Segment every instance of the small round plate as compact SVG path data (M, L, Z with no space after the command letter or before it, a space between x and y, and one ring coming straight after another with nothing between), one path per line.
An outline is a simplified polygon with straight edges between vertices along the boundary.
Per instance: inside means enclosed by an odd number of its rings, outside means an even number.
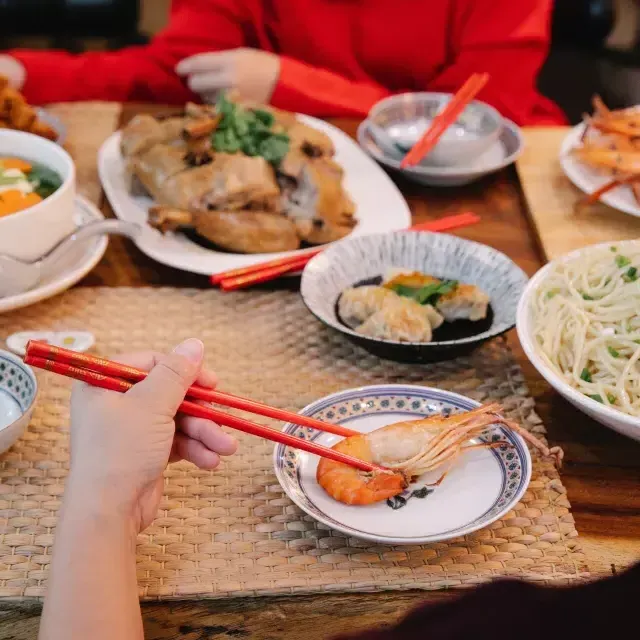
M12 334L6 340L7 347L14 353L21 356L26 355L26 348L29 341L34 340L45 342L53 346L71 349L77 352L85 352L91 348L95 343L95 338L93 334L89 332L79 331L25 331Z
M348 535L385 544L426 544L465 535L489 525L511 510L524 494L531 478L531 458L526 445L520 436L497 425L487 430L484 440L506 442L504 447L469 451L461 457L439 486L429 486L440 474L423 476L402 494L388 501L368 506L349 506L333 500L316 482L318 456L277 444L274 453L274 461L277 478L290 499L309 515L326 525ZM464 412L480 406L476 401L454 393L431 388L407 385L383 385L352 389L327 396L304 408L300 414L342 425L363 433L397 422L443 413ZM285 432L332 447L341 437L288 423L284 427Z
M6 312L22 308L49 298L73 286L94 268L101 259L104 254L108 244L108 237L104 235L93 237L73 250L58 263L54 272L47 274L43 280L36 288L21 294L0 298L0 313ZM80 196L76 196L75 204L76 208L75 217L78 226L105 219L103 215L91 202Z
M563 171L569 180L577 187L585 193L590 194L610 181L612 176L590 167L571 155L571 150L579 145L585 127L584 123L571 129L565 138L561 146L559 159ZM611 207L634 216L640 217L640 206L636 200L629 186L623 185L603 195L600 200Z
M503 128L497 141L486 151L466 166L460 165L449 167L442 167L433 165L423 164L405 169L400 169L401 156L394 159L380 148L369 129L367 120L363 121L358 128L357 137L360 146L379 163L413 181L427 186L444 187L462 186L473 182L485 176L496 172L515 162L520 155L524 147L524 140L519 127L513 122L507 119L503 119Z

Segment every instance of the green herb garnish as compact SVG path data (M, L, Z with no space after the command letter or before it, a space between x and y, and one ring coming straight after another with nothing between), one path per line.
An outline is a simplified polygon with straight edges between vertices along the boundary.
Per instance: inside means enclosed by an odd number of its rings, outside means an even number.
M582 293L582 298L587 301L593 301L594 299L593 297L585 293Z
M582 371L580 377L583 381L588 382L592 382L592 377L590 371L585 367Z
M617 252L617 247L615 246L611 246L610 249L610 251L615 252L613 253Z
M637 280L638 278L638 269L635 267L630 267L625 274L622 275L623 280L626 282L633 282Z
M616 400L616 396L612 394L608 393L607 396L607 398L610 404L615 404Z
M48 197L58 190L62 185L62 179L55 171L43 166L35 165L27 175L27 179L33 186L36 193L44 199Z
M401 296L411 298L423 305L428 304L435 304L440 297L454 291L458 285L458 281L454 280L444 280L444 281L433 283L420 288L411 287L401 284L392 284L390 288Z
M631 261L628 257L622 255L618 255L617 257L616 255L615 261L616 265L620 268L630 265Z
M546 295L547 300L548 299L551 299L557 295L560 291L559 289L553 289L549 291L548 291Z
M254 110L247 109L240 105L234 103L221 96L217 104L217 111L222 117L218 126L212 135L212 143L214 150L227 153L235 153L240 151L249 156L260 156L273 165L278 166L290 149L290 139L285 133L274 131L275 119L270 112L258 109Z
M618 358L620 354L619 353L616 349L610 346L608 346L607 349L610 355L615 358Z
M602 396L600 394L596 394L592 395L591 394L587 394L590 398L600 403L604 403L603 400Z

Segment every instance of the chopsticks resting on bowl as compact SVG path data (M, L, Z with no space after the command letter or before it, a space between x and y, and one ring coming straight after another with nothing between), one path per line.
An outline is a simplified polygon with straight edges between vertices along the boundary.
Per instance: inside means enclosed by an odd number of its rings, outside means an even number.
M324 246L293 256L289 256L215 274L211 278L212 284L219 285L224 291L230 291L269 281L287 273L298 271L305 266L315 256L324 251ZM477 223L480 219L479 215L469 212L445 217L441 219L420 223L409 228L413 231L425 231L440 232L447 231Z
M124 393L134 386L134 383L120 377L113 377L94 369L99 367L103 371L120 372L121 376L133 377L137 382L141 372L145 378L147 373L134 368L84 354L80 354L32 340L27 346L27 352L24 360L26 364L71 378L108 390ZM382 467L353 457L267 426L257 424L186 399L180 406L178 411L184 414L204 418L246 433L254 435L348 465L364 471L387 471ZM316 425L323 425L321 430L336 433L338 428L342 431L341 435L353 435L357 432L315 420ZM189 389L188 395L202 399L203 392L225 396L229 396L195 386ZM267 406L235 396L231 396L237 401L242 401L247 407L253 405L259 408ZM302 417L304 423L314 419L290 413L294 420L288 420L299 424ZM273 413L281 410L268 407ZM35 353L43 354L48 352L48 358ZM263 409L260 415L267 415ZM72 361L82 365L75 366ZM256 412L253 408L247 410Z
M451 99L444 108L433 120L418 142L413 146L400 163L401 168L413 167L421 161L435 146L442 135L458 118L467 106L487 83L489 79L489 73L476 73L471 76Z

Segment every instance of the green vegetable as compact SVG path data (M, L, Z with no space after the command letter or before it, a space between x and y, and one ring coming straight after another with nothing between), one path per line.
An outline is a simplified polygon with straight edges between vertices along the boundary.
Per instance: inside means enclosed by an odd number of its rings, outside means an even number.
M582 297L584 300L591 301L595 299L589 295L585 293L581 293Z
M434 304L442 296L454 291L458 285L458 281L454 280L445 280L438 283L433 283L420 288L411 287L401 284L396 284L392 285L391 289L401 296L411 298L421 304Z
M547 299L551 299L555 296L560 292L559 289L554 289L547 292L546 297Z
M604 403L603 400L602 396L599 394L595 394L593 395L587 394L590 398L600 403Z
M583 381L588 382L592 382L592 377L590 371L585 367L582 371L580 377Z
M229 101L222 95L217 104L217 111L222 117L217 129L212 135L212 143L215 150L227 153L235 153L240 151L249 156L261 156L267 161L276 166L281 163L289 149L290 143L289 137L285 134L274 131L275 119L273 115L267 111L258 109L253 111Z
M618 255L617 257L616 255L615 261L616 265L621 268L627 266L631 263L631 260L627 257L622 255Z
M610 251L615 252L617 252L617 247L615 246L611 246L610 249Z
M616 400L616 396L612 394L608 393L607 396L607 398L610 404L615 404Z
M626 273L622 275L622 277L625 282L633 282L637 280L638 278L638 269L635 267L630 267Z
M620 354L619 353L617 350L612 347L608 346L607 349L611 356L615 358L618 358Z
M44 199L50 196L62 186L63 179L54 171L46 167L39 165L34 165L32 169L27 176L28 181L32 184L36 193Z
M18 177L6 176L0 174L0 186L9 186L20 183L23 179L22 177Z

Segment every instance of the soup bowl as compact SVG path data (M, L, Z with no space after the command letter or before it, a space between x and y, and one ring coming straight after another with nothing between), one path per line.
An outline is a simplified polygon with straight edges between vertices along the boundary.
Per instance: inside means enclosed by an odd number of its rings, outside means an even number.
M18 157L53 170L62 178L63 183L57 191L37 204L21 211L0 217L0 254L7 254L13 257L28 261L37 259L65 236L75 230L74 209L76 173L73 161L68 153L60 146L48 140L32 134L10 130L0 130L0 157Z

